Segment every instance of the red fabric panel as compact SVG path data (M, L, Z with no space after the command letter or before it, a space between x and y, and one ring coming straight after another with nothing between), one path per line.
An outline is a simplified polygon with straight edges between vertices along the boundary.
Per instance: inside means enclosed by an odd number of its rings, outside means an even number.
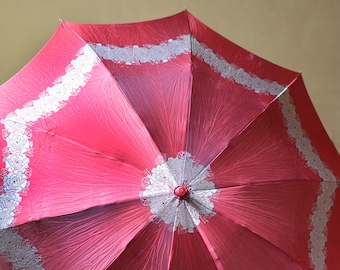
M281 250L306 267L310 266L308 254L309 246L309 231L311 210L316 200L319 182L300 180L296 179L291 181L253 184L226 188L222 189L218 202L215 203L216 216L212 217L207 225L209 229L212 222L223 231L227 231L227 223L222 223L218 226L215 220L218 216L222 216L232 220L239 225L248 229Z
M294 141L288 136L286 127L283 121L282 113L278 102L275 102L252 123L236 138L232 141L228 147L211 165L214 176L213 180L217 188L238 185L246 185L250 183L266 182L271 181L288 181L296 179L303 179L306 181L313 179L321 181L320 177L310 168L306 164L295 145Z
M252 269L256 270L271 269L284 269L288 270L297 269L305 269L284 252L260 236L239 224L238 224L222 215L215 215L208 223L199 225L198 229L205 241L208 248L216 254L217 261L222 265L224 269L230 269L234 270L243 269Z
M129 269L168 269L169 261L172 245L172 236L173 232L163 225L165 224L150 223L138 233L126 247L119 257L114 261L108 269L110 270Z
M206 165L210 163L227 147L231 140L243 130L273 101L274 97L264 94L260 94L248 89L241 85L223 78L209 66L194 57L193 62L193 88L190 117L188 141L187 151L195 157L201 164Z
M149 211L138 200L123 203L92 208L88 210L71 215L64 216L46 219L33 223L24 224L19 227L19 232L24 238L28 238L34 246L39 247L39 254L43 255L44 265L47 269L72 269L76 270L83 269L104 269L121 254L128 244L149 222Z

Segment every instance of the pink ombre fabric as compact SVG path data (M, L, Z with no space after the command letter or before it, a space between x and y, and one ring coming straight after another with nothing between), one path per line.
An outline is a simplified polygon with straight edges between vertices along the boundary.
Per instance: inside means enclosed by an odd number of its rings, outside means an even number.
M20 71L0 88L0 114L2 134L0 145L2 152L0 191L0 269L260 269L340 269L337 253L340 247L338 186L340 175L340 157L324 129L313 107L300 74L275 65L239 47L210 29L188 12L184 12L169 17L152 21L127 24L82 24L63 22L43 49Z

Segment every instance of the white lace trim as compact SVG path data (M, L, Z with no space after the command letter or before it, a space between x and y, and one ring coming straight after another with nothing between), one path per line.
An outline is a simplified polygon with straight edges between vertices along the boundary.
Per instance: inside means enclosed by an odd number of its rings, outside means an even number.
M331 170L327 167L313 148L310 140L306 135L302 127L296 111L295 107L287 89L287 92L280 96L279 100L282 106L282 112L286 123L288 135L295 141L295 144L301 155L305 160L307 165L312 169L316 171L323 180L320 184L319 194L312 213L310 217L311 232L310 233L310 251L309 256L311 261L311 265L314 269L321 270L326 269L325 261L327 255L325 246L327 241L327 225L332 207L334 203L335 196L335 192L338 186L336 177Z
M258 93L268 93L272 95L278 95L283 91L285 87L277 83L262 79L254 75L247 72L242 68L228 62L223 57L216 54L212 49L208 47L204 44L199 42L194 37L191 39L192 43L192 53L197 57L209 65L212 69L221 74L222 77L227 79L232 80L241 85Z
M156 45L149 45L137 46L139 45L121 47L114 45L105 45L98 43L89 43L90 47L96 52L99 57L106 60L110 60L117 63L124 63L128 65L144 63L149 63L156 64L168 61L184 53L192 52L196 57L210 66L215 71L221 74L222 77L234 81L239 84L258 93L268 93L272 95L277 95L281 93L285 87L275 82L262 79L245 71L244 69L229 63L222 57L216 54L213 50L189 35L183 35L174 40L172 39Z
M37 248L33 246L30 242L19 235L16 230L12 229L4 229L0 231L0 253L2 258L6 261L11 262L14 269L27 269L34 270L43 269L43 261L41 256L36 252L38 252Z
M132 64L147 63L151 63L156 64L162 62L166 62L184 53L190 52L190 35L183 35L174 40L170 39L157 45L148 45L140 46L136 45L132 46L119 47L114 45L103 45L99 43L96 44L92 43L88 43L89 45L102 59L109 60L119 63Z
M211 217L216 214L213 210L214 206L213 199L217 199L219 190L215 188L214 183L210 181L213 176L209 166L205 168L201 165L196 164L190 154L183 151L178 154L175 158L169 157L165 162L165 158L161 157L156 161L157 165L142 181L142 186L146 189L139 194L144 205L149 206L152 214L152 221L163 221L167 224L171 224L174 232L177 229L182 232L194 232L194 227L198 225L201 220L205 222ZM184 199L178 198L174 192L175 188L183 184L188 190L188 197Z
M31 131L29 125L41 118L47 117L61 109L69 98L78 94L81 88L84 87L90 76L89 74L94 66L98 64L100 60L87 45L78 51L76 59L72 60L66 69L66 73L62 76L54 81L53 85L40 94L38 99L26 103L23 107L8 114L1 122L5 127L2 131L2 136L8 145L3 150L5 168L2 173L4 184L0 191L0 210L1 214L0 221L0 229L9 228L15 221L15 217L20 210L20 206L21 196L29 186L29 181L27 181L31 174L31 170L29 166L29 157L32 153Z

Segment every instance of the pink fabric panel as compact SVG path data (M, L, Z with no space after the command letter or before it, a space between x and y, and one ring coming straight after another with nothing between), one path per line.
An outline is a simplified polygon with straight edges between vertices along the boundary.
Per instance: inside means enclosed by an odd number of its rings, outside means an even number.
M190 118L187 151L195 157L201 164L206 165L210 163L227 147L231 140L246 128L268 105L275 97L264 94L258 94L250 90L245 88L241 85L223 78L220 74L212 70L210 66L195 58L193 60L193 88Z
M140 117L161 152L167 154L167 156L175 156L180 151L185 150L187 131L191 101L192 82L190 54L184 54L166 63L152 64L148 63L140 65L134 65L116 64L110 61L104 61L105 64L113 74L122 89L131 103L134 109Z
M105 67L101 65L92 71L91 78L84 89L75 97L71 97L67 105L49 117L40 119L30 127L32 131L33 153L29 165L32 170L31 183L28 196L23 199L21 212L17 220L17 224L45 217L62 215L80 211L93 206L120 201L126 198L139 198L139 193L141 180L145 175L144 170L154 168L156 157L160 154L145 127ZM73 204L65 204L65 201L73 201ZM123 184L126 179L131 182Z
M113 80L108 73L103 75L104 67L94 70L91 78L86 87L63 108L58 112L45 119L40 120L32 127L33 131L32 137L34 154L29 165L32 169L31 183L29 194L22 202L22 211L18 217L17 224L45 217L62 215L77 212L93 206L120 201L131 198L139 199L139 194L141 179L146 175L142 170L149 169L155 166L155 160L159 153L150 136L140 120ZM65 200L74 202L71 204L65 204Z

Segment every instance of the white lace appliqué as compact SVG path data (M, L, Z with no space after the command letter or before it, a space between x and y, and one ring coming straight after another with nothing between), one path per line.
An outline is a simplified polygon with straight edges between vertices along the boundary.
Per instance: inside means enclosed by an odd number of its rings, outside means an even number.
M146 189L140 193L141 200L145 206L150 206L150 210L153 215L152 218L153 221L163 221L167 224L171 224L174 232L177 229L182 232L194 232L194 227L198 225L201 220L205 222L211 217L216 214L213 210L214 206L213 199L216 201L219 190L215 188L214 183L210 181L213 177L210 167L206 167L196 164L190 154L186 152L180 152L175 158L169 157L166 162L161 156L157 161L157 165L142 181L142 186Z
M170 38L168 41L155 45L151 45L137 46L139 45L121 47L114 45L109 44L105 45L98 43L88 43L91 48L95 51L97 55L106 60L110 60L119 63L124 63L129 65L134 64L147 63L151 63L156 64L162 62L166 62L184 53L190 52L190 35L183 35L174 40Z
M281 103L281 108L285 121L287 127L287 131L289 135L295 142L297 148L309 167L318 173L318 175L324 180L320 182L319 193L312 213L310 217L311 232L310 233L310 244L309 242L310 251L309 256L311 261L311 265L314 269L321 270L326 269L325 259L327 255L326 251L327 233L327 225L330 215L331 209L334 203L335 193L338 186L336 177L333 173L324 163L314 149L310 140L305 133L298 118L294 105L288 90L278 99Z
M24 239L18 234L16 230L12 229L4 229L0 231L0 252L1 256L5 261L12 262L13 269L22 269L39 270L43 269L42 264L42 257L37 254L37 250L29 241Z
M212 69L221 74L222 77L227 79L232 80L241 85L258 93L268 93L272 95L278 95L286 88L274 81L269 81L258 77L245 71L244 69L230 63L225 59L217 54L210 48L193 37L191 39L192 49L192 53L211 67Z
M40 118L47 117L61 109L70 97L77 95L81 88L84 87L89 78L89 74L94 66L99 63L99 59L89 47L85 45L78 53L76 59L72 60L70 64L66 69L66 73L62 76L54 81L53 86L49 87L41 93L38 99L28 102L24 106L8 114L1 122L4 126L2 132L2 136L7 145L3 150L3 160L5 167L1 173L4 184L0 189L0 229L9 228L15 221L15 217L20 211L20 206L21 196L27 189L29 185L28 179L31 175L31 170L29 166L30 161L29 157L33 154L32 150L31 131L29 127L31 125Z

